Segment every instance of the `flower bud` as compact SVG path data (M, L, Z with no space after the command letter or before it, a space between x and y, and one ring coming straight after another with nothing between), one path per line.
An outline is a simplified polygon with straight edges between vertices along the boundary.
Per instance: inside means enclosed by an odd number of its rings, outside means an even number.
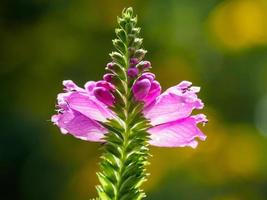
M105 81L112 83L113 77L114 79L114 74L108 73L104 75L103 78Z
M150 72L145 72L147 73L143 73L141 77L140 76L139 80L145 79L149 79L152 83L153 80L154 82L155 76L154 74Z
M141 30L141 28L137 27L136 27L132 29L132 34L136 35L135 36L139 34Z
M122 41L118 39L114 39L113 41L112 39L113 44L115 47L116 48L121 52L126 53L127 49L123 42Z
M134 65L138 64L139 60L136 58L131 58L130 60L130 64L133 65Z
M96 86L96 82L94 81L89 81L85 84L84 88L85 86L86 91L90 93L93 92L94 87Z
M100 81L96 82L96 87L102 87L108 89L106 90L111 90L111 91L115 90L115 86L112 84L106 81Z
M142 49L138 49L135 53L134 58L135 56L138 60L142 60L147 52L146 50Z
M129 56L130 57L134 56L136 48L132 47L130 47L128 48Z
M111 62L107 64L106 70L109 72L115 74L113 75L117 74L120 78L120 79L125 80L126 76L126 74L124 70L124 69L121 68L120 65L114 62Z
M148 69L151 68L151 63L148 61L141 61L136 67L139 69L141 70L139 71L143 71Z
M109 68L110 70L114 69L114 67L115 63L113 62L109 62L109 64L108 62L106 66L108 70Z
M142 79L144 80L137 80L133 86L133 92L134 96L137 101L143 101L143 100L147 95L150 89L151 85L151 84L150 80L146 79Z
M133 42L132 46L137 49L140 48L141 44L142 46L143 40L142 38L135 38Z
M108 73L104 75L103 78L106 82L113 84L118 90L122 90L124 89L123 84L121 80L118 76L111 73ZM112 91L114 90L113 88Z
M113 60L113 61L118 63L123 66L125 66L126 63L125 62L124 56L120 53L116 52L113 52L109 54L110 56Z
M145 105L148 105L155 100L155 98L159 95L161 91L161 87L159 83L155 80L155 75L152 73L146 72L148 73L143 73L135 82L133 86L133 92L134 96L137 101L141 101L145 103Z
M95 87L93 91L94 94L97 99L103 103L109 106L112 106L114 104L115 100L115 98L111 92L107 89L103 87Z
M116 31L115 32L118 38L122 40L122 42L126 43L127 41L127 35L123 29L119 28L118 28L114 30Z
M127 70L127 75L132 78L136 77L137 76L139 72L138 68L134 67L130 68Z

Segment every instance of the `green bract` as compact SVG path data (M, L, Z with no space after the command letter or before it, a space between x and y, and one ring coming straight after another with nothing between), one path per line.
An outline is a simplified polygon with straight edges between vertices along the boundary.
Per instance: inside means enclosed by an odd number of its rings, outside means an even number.
M127 70L130 65L130 58L134 56L140 60L144 57L146 51L140 48L142 44L142 39L138 37L141 28L136 27L137 21L137 17L133 15L132 7L122 10L122 16L118 18L119 28L115 29L117 38L113 40L113 44L116 50L110 54L113 64L112 69L106 69L114 75L113 80L116 87L115 95L116 97L116 104L111 108L119 118L113 119L103 125L110 131L104 136L105 143L103 147L104 152L101 159L100 167L101 171L97 173L101 185L96 186L100 200L138 200L144 198L145 194L140 187L145 180L146 182L147 173L144 167L148 164L147 160L148 156L148 144L149 136L146 131L150 126L148 120L143 117L142 110L143 104L134 101L131 89L134 80L127 77Z

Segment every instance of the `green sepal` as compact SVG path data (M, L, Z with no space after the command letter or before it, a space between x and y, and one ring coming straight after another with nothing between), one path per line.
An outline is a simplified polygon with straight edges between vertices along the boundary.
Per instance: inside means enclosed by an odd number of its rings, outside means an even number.
M117 28L116 30L115 28L115 32L118 38L125 44L127 44L127 40L128 38L127 34L123 29L119 28Z
M143 39L141 38L135 38L131 46L135 48L136 49L140 48L143 42Z
M112 69L107 68L109 67L104 68L109 72L114 74L115 75L119 76L119 78L123 81L125 81L127 77L126 73L123 68L119 63L113 63Z
M126 64L125 58L121 53L117 52L113 52L109 54L113 61L114 62L115 62L121 65L121 66L125 66Z
M125 54L127 52L127 48L125 44L119 39L115 39L113 40L112 40L114 47L119 51L121 52L119 53Z
M97 191L99 196L101 200L114 200L110 198L106 193L101 186L96 186Z
M143 49L138 49L135 53L134 57L141 61L144 57L146 55L147 51Z
M104 189L104 190L108 197L109 196L110 198L114 198L112 197L116 196L116 192L117 192L115 187L111 181L106 177L108 176L106 176L100 172L98 172L97 175L99 180L101 184Z
M144 198L145 194L141 188L142 183L145 181L148 175L145 168L148 164L147 158L150 156L148 147L149 135L147 131L150 126L149 122L142 114L144 104L141 102L136 102L131 91L132 86L137 78L127 77L127 70L130 66L130 58L136 58L141 62L147 51L140 49L144 39L139 38L140 28L136 27L137 17L133 16L133 12L132 8L127 8L122 11L122 16L117 18L119 26L115 31L117 38L113 40L115 51L110 54L114 65L107 67L107 71L112 74L111 81L117 88L112 92L116 100L115 105L108 107L114 114L114 118L110 119L106 122L101 124L108 130L103 139L104 142L103 147L104 152L101 159L100 167L101 171L98 175L101 185L96 187L101 200L140 200Z

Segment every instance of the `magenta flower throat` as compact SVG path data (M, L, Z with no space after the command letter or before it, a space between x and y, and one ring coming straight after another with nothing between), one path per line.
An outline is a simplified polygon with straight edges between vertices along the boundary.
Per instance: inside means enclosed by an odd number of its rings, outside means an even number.
M132 7L122 11L122 17L118 18L119 28L115 29L117 38L113 40L113 44L116 50L110 54L112 61L108 63L106 69L107 73L103 76L103 80L97 81L89 81L85 83L84 87L80 87L70 80L63 81L64 89L63 93L58 94L57 101L57 114L52 116L52 122L59 127L63 134L70 134L77 138L88 141L99 142L103 143L103 154L101 157L100 170L97 174L101 185L96 187L101 200L132 200L145 198L145 194L140 187L147 177L147 173L145 167L148 163L147 160L149 156L148 149L149 145L164 147L183 147L188 146L194 148L198 145L197 139L204 140L206 137L197 126L198 123L207 123L206 115L202 114L192 115L193 109L202 109L204 105L197 95L201 88L193 86L190 81L184 81L162 92L160 84L156 79L154 74L150 72L151 66L151 62L142 60L147 52L141 48L143 40L139 38L140 28L136 27L137 17L133 15Z

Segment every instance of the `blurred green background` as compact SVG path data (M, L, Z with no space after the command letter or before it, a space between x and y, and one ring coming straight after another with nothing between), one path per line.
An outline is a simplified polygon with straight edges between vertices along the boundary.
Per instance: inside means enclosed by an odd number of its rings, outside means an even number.
M90 143L62 135L59 131L49 120L54 110L56 96L62 89L61 81L69 78L82 85L88 80L101 80L105 65L110 60L108 54L112 49L111 39L115 37L116 18L124 7L132 6L138 15L145 47L149 52L146 58L152 62L153 70L164 89L183 80L189 80L202 87L201 97L206 104L203 112L207 114L210 121L202 130L208 135L207 142L201 142L198 149L182 148L171 149L163 148L151 148L152 157L149 169L151 177L144 187L150 200L267 200L267 39L267 0L233 0L229 1L211 0L200 1L192 0L138 0L134 1L116 0L1 0L0 5L0 73L1 96L0 100L1 118L0 169L1 185L0 200L85 200L96 196L94 185L98 183L95 173L98 169L98 163L101 153L99 144Z

